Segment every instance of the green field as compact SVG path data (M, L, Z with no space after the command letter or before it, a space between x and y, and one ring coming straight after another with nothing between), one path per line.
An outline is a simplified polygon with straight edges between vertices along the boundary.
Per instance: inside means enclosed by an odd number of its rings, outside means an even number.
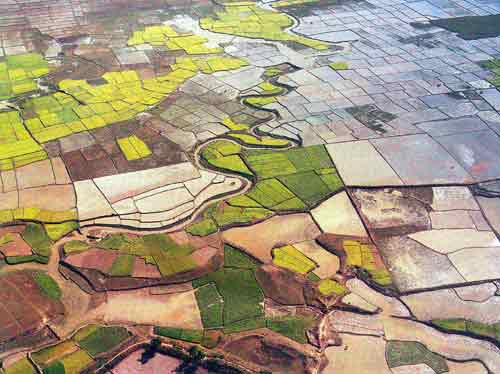
M225 325L223 330L225 334L232 334L247 331L253 330L266 327L266 321L264 317L256 317L258 318L253 318L235 322L230 324Z
M430 351L422 344L418 342L404 341L388 341L386 347L386 357L389 368L399 367L400 366L425 364L434 370L434 372L438 374L445 373L449 371L446 361L444 358Z
M79 342L87 337L101 328L101 326L96 324L90 324L80 329L76 332L72 338L75 342Z
M200 287L196 290L195 294L200 312L203 325L206 328L215 328L223 326L223 304L222 299L217 290L214 284L208 284L195 281L192 282L194 287Z
M110 272L111 276L129 276L133 273L133 269L136 256L144 259L146 263L156 265L163 276L169 276L194 269L196 265L191 257L194 248L188 244L179 245L166 234L153 234L136 237L131 238L123 234L113 234L106 237L96 244L98 248L114 250L120 254L111 267ZM78 252L86 248L86 244L81 242L68 242L65 246L65 252L69 253L74 252Z
M67 340L56 345L46 348L34 353L33 352L31 356L33 361L37 364L43 367L47 366L56 360L60 359L63 356L73 351L77 348L74 342L70 340Z
M158 335L171 338L193 343L201 343L203 339L204 334L203 330L182 329L178 328L168 327L160 327L156 326L154 329L154 334Z
M56 241L75 230L79 227L78 223L74 221L61 223L51 224L43 224L48 236L51 240Z
M312 208L332 194L343 188L342 182L324 146L314 146L289 150L245 149L240 146L230 142L221 140L210 144L202 151L203 158L208 162L229 157L236 162L231 166L218 163L216 167L230 171L243 172L242 168L238 170L234 165L238 164L245 167L244 173L248 173L246 167L251 172L256 182L250 191L243 195L231 199L225 204L220 203L211 206L204 212L202 220L189 226L186 230L195 235L204 236L234 224L244 224L257 221L271 216L275 212L302 211Z
M491 324L487 324L475 321L463 319L457 318L459 319L451 319L433 320L432 323L440 328L450 332L455 332L470 333L479 336L487 337L492 338L500 342L500 323Z
M42 225L33 223L27 223L25 230L21 234L22 237L26 242L33 250L37 254L44 257L49 257L52 244L53 244L52 240L50 239Z
M248 176L253 176L253 173L249 170L247 166L244 162L239 155L231 155L227 156L215 158L212 158L206 161L211 165L216 168L228 171L237 172L235 173L242 174Z
M205 236L209 235L218 231L218 227L214 220L210 218L206 218L189 226L186 230L189 233L196 236Z
M62 362L58 361L43 369L43 374L64 374L66 373L65 368Z
M101 353L106 352L116 347L126 340L130 335L127 329L122 327L101 327L84 338L79 342L79 346L87 352L93 357Z
M60 362L61 362L64 368L64 372L68 374L79 373L93 362L93 360L85 350L80 349L62 358Z
M242 269L224 268L220 270L194 281L192 286L197 287L204 284L213 283L222 297L224 305L223 316L224 325L247 319L261 316L263 313L263 308L261 304L264 300L263 294L256 280L252 270ZM204 304L200 304L200 311Z
M254 272L259 265L254 259L235 248L225 244L224 251L224 268L197 279L192 282L194 288L197 288L196 295L205 328L210 327L223 327L229 331L234 331L251 329L263 315L263 306L264 296L256 280Z
M29 361L27 358L23 358L12 365L4 369L5 373L6 374L36 374L37 372L33 366Z
M306 334L306 330L313 326L314 321L310 318L302 317L278 317L276 318L268 318L266 321L266 327L278 333L298 342L302 344L306 344L308 342Z
M324 183L323 179L314 171L310 171L306 172L300 173L279 177L278 180L296 196L309 206L314 206L331 193L331 191L328 185Z
M130 276L133 271L135 259L135 256L129 255L119 255L116 259L112 265L110 272L112 276Z
M319 282L318 289L322 295L327 296L335 295L342 296L346 295L349 291L348 290L345 286L341 284L336 281L328 279L326 279Z
M229 268L235 268L255 270L257 269L259 265L257 261L241 251L225 243L224 248L224 267Z
M59 286L48 274L41 272L36 272L33 277L35 281L45 295L46 294L50 299L58 300L62 297L62 292Z
M67 255L72 253L76 253L84 251L90 248L90 247L86 242L77 240L73 240L65 243L63 249L65 254Z

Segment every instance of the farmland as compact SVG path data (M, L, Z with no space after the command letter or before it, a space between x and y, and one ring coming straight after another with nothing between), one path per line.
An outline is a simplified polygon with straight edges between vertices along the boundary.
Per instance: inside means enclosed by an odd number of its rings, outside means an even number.
M217 1L197 0L0 0L0 374L209 374L500 374L500 63L500 0L403 0L399 1L313 0Z

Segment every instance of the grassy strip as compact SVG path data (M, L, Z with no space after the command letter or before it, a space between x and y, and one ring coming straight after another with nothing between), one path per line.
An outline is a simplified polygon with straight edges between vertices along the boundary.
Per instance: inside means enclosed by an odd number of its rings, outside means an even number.
M475 335L487 337L495 339L500 343L500 323L492 324L491 325L479 322L463 319L444 319L442 320L433 320L432 323L441 328L446 330L450 332L461 332L470 333Z
M28 256L9 256L5 258L6 263L9 265L14 265L26 263L34 262L42 264L48 264L50 258L46 257L37 255L30 255Z
M224 326L224 334L231 334L258 329L261 328L266 327L266 320L262 317L248 319L231 323Z
M203 330L184 329L169 327L163 327L155 326L154 329L154 334L161 336L193 343L201 343L204 335Z

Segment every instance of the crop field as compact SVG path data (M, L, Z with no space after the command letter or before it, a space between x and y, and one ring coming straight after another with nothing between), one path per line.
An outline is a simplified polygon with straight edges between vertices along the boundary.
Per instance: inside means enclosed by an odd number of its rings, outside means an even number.
M43 367L47 367L55 361L66 355L75 351L79 348L77 346L72 340L68 340L54 346L50 346L32 354L32 358L34 362L38 365Z
M193 286L198 287L195 293L204 328L217 328L223 326L223 300L214 284L210 283L206 284L199 283L193 283Z
M130 336L128 330L122 327L100 327L100 328L91 333L79 341L78 345L93 357L107 351L115 348Z
M321 294L328 296L335 294L335 295L342 296L348 293L348 292L347 288L336 281L328 279L324 279L326 280L323 280L319 283L318 288Z
M25 226L26 227L22 234L23 239L28 243L35 253L40 256L48 258L50 255L50 249L53 243L47 234L42 225L30 223Z
M119 234L111 234L96 244L96 248L101 248L109 251L105 257L109 257L110 262L102 260L99 264L91 265L111 276L122 277L133 276L137 257L142 258L145 262L146 266L152 266L158 269L159 273L164 277L187 271L194 269L197 266L191 256L196 249L190 244L178 244L166 234L153 234L140 237L130 238L125 235ZM91 248L87 243L80 241L70 241L65 244L64 249L70 262L74 255L84 252ZM85 261L90 264L92 261Z
M277 317L279 318L266 319L266 327L274 331L300 343L304 344L308 342L305 331L313 325L313 321L310 319L302 317Z
M342 182L324 146L315 146L283 151L275 150L244 149L240 146L227 141L218 141L210 144L203 150L203 158L208 162L217 161L218 168L239 173L243 175L251 176L258 181L250 191L245 194L229 200L228 205L222 203L211 207L204 212L203 219L189 226L187 231L200 236L207 235L230 225L252 222L271 216L275 212L306 210L313 207L332 194L343 188Z
M195 330L183 329L168 327L154 327L154 334L158 335L171 338L193 343L201 343L203 339L204 334L203 330Z
M35 352L31 356L34 362L42 368L44 374L78 374L94 362L94 358L99 355L114 349L131 336L126 328L121 327L94 325L88 325L79 330L69 339Z
M0 296L3 301L1 307L3 312L0 315L0 341L5 341L29 331L36 331L40 329L45 325L44 321L49 321L57 316L62 314L64 310L62 304L57 300L60 295L60 291L54 281L43 273L39 273L23 271L16 271L0 275Z
M359 267L366 270L371 276L374 281L382 285L388 285L392 283L391 277L384 264L377 250L372 245L364 244L354 240L345 240L342 244L347 256L346 262L348 266Z
M5 374L36 374L37 372L36 370L27 358L23 358L12 365L4 369Z
M215 327L215 317L209 319L208 316L218 316L222 313L221 318L217 322L219 327L242 323L241 321L250 320L263 316L263 306L264 296L256 280L254 273L256 266L255 261L232 247L226 245L225 250L225 264L223 268L193 281L193 287L197 288L197 299L205 329L210 326Z
M500 0L261 0L0 0L0 374L156 374L179 373L272 374L500 374Z
M313 270L316 266L316 264L302 253L291 245L287 245L287 246L276 248L273 251L274 258L273 263L279 266L283 267L300 274L306 274Z

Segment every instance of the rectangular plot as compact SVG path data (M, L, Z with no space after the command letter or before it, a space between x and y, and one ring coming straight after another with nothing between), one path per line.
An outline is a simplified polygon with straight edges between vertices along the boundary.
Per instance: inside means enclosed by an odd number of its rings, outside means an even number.
M203 325L206 328L210 328L221 327L223 324L223 306L222 299L217 290L216 286L213 284L208 284L197 289L195 294L200 312Z
M269 179L259 182L249 193L248 191L247 196L256 201L263 206L267 208L271 208L283 202L291 199L297 197L277 179Z
M311 207L329 195L331 191L323 181L313 170L309 172L289 175L288 176L280 177L279 180L289 189L303 201Z
M110 270L111 276L130 276L133 271L135 261L135 257L130 255L119 255L115 260Z
M329 155L324 146L320 145L314 146L294 149L286 152L287 157L298 171L308 171L313 170L333 167L333 164L331 160Z
M295 173L297 170L293 164L284 153L268 153L268 154L249 156L247 160L250 166L260 177L264 178L268 178L281 175L285 175Z

